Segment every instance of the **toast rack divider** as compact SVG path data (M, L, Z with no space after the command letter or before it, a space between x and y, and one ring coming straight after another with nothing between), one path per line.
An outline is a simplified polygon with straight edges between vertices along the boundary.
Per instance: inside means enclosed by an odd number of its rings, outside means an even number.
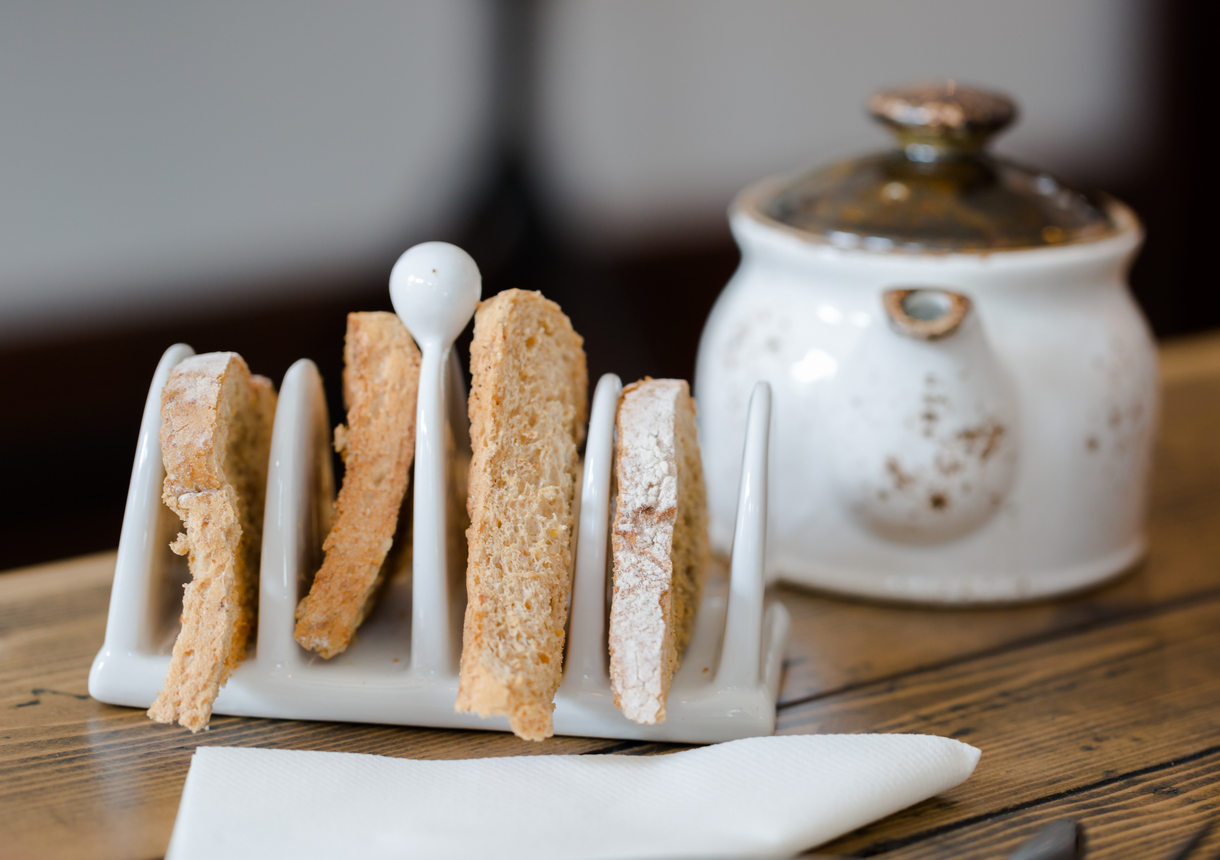
M176 532L166 535L162 523L165 517L149 519L146 511L160 509L173 516L161 503L163 474L159 434L143 432L139 435L116 561L116 570L129 571L127 576L116 576L113 584L107 624L107 644L117 653L138 653L154 649L159 618L157 600L164 564L167 547L157 546L160 536L172 541ZM176 343L164 353L157 366L143 412L141 427L160 427L161 391L173 368L182 360L195 354L190 346Z
M294 639L295 611L299 599L304 571L317 570L321 562L321 542L330 529L334 496L333 466L330 456L330 424L321 377L312 360L300 359L288 369L280 389L285 401L277 408L269 476L274 473L276 481L269 481L265 507L261 568L256 660L282 669L299 667L304 662L303 653ZM301 506L300 499L309 499L310 503Z
M750 399L731 558L730 592L721 662L716 675L716 683L722 687L754 686L759 680L763 630L768 479L767 473L771 403L771 387L766 381L756 383Z
M580 511L568 644L563 684L608 693L606 613L605 602L608 563L611 476L615 428L614 421L592 420L594 415L615 414L622 389L621 379L615 374L604 374L599 381L594 394L581 490Z

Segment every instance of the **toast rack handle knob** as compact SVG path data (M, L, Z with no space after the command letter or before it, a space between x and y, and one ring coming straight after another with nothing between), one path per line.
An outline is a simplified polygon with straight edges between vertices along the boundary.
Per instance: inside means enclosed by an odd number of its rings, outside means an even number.
M421 348L422 356L417 404L414 468L412 621L410 669L415 673L428 676L451 675L456 668L450 625L447 501L448 487L446 390L449 354L455 340L473 316L481 295L481 275L473 259L462 249L444 242L429 242L413 246L398 259L390 275L390 295L395 310Z
M435 344L446 350L462 331L472 317L481 296L481 276L475 261L461 248L445 242L426 242L415 246L403 253L394 266L390 276L390 291L393 307L416 340L424 347Z

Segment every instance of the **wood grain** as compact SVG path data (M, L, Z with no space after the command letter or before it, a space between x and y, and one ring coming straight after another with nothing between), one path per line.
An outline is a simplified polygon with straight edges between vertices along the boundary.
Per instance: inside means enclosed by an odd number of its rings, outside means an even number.
M935 860L952 857L961 860L981 860L1007 856L1044 824L1061 818L1084 822L1088 858L1169 858L1172 850L1201 831L1220 811L1220 752L1214 752L1174 764L1153 766L1135 774L1105 781L1095 787L1050 796L1009 811L944 831L930 834L904 845L894 839L883 853L887 860ZM1200 860L1215 858L1220 851L1220 822L1195 849ZM856 856L878 856L865 849Z
M926 733L956 737L983 749L983 757L972 779L936 800L887 819L880 828L864 829L833 848L843 853L876 850L880 845L1000 813L1045 796L1078 791L1136 771L1186 758L1220 752L1220 597L1194 605L1106 626L934 670L920 672L784 710L780 733L881 731Z
M873 605L787 588L779 590L795 620L783 688L780 731L922 731L960 737L984 750L979 769L965 785L827 846L827 852L896 858L1001 857L1040 824L1063 815L1083 820L1091 836L1091 857L1160 857L1220 808L1220 452L1220 334L1163 348L1164 403L1150 518L1152 549L1145 563L1110 586L1064 600L1017 608L944 611ZM565 737L530 745L506 734L219 717L200 735L150 723L140 711L103 705L86 696L87 671L105 629L112 552L0 575L0 857L149 858L164 852L192 749L201 744L337 750L426 758L563 753L662 754L676 747ZM1214 855L1220 833L1207 843Z

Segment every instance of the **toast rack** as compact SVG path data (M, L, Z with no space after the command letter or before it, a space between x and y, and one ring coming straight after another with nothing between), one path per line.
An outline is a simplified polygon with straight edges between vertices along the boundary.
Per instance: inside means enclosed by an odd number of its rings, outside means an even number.
M391 278L395 309L418 326L440 331L431 338L409 325L424 350L417 411L411 576L395 578L346 651L327 661L303 649L294 641L295 609L321 562L321 542L329 530L334 497L329 421L320 374L308 358L293 363L282 381L272 435L261 558L258 623L245 657L215 700L214 714L509 731L507 718L455 712L464 592L461 561L448 552L449 457L469 455L465 386L451 344L472 316L480 288L477 269L462 250L440 243L427 243L404 254ZM713 570L703 594L693 636L673 681L664 723L643 726L627 719L614 705L608 677L607 610L612 463L616 412L622 385L617 375L605 374L595 388L578 502L574 579L563 681L555 699L555 734L641 740L705 743L772 734L789 617L781 603L765 597L764 563L767 514L767 465L771 394L768 384L758 383L750 401L729 577ZM161 391L175 365L195 352L180 343L167 350L158 364L145 405L118 551L105 639L89 673L89 694L103 703L148 708L163 685L179 623L181 590L190 577L186 561L167 548L182 524L160 500L164 476L159 441ZM394 286L406 280L413 295Z

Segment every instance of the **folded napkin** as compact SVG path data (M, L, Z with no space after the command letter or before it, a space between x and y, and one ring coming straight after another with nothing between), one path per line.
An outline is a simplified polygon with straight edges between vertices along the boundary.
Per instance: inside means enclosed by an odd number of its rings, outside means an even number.
M585 755L531 756L452 761L423 761L341 753L210 747L195 750L166 859L217 858L480 858L545 860L549 858L782 857L796 854L960 784L973 772L980 750L949 738L915 735L811 735L745 739L666 755L648 756Z

